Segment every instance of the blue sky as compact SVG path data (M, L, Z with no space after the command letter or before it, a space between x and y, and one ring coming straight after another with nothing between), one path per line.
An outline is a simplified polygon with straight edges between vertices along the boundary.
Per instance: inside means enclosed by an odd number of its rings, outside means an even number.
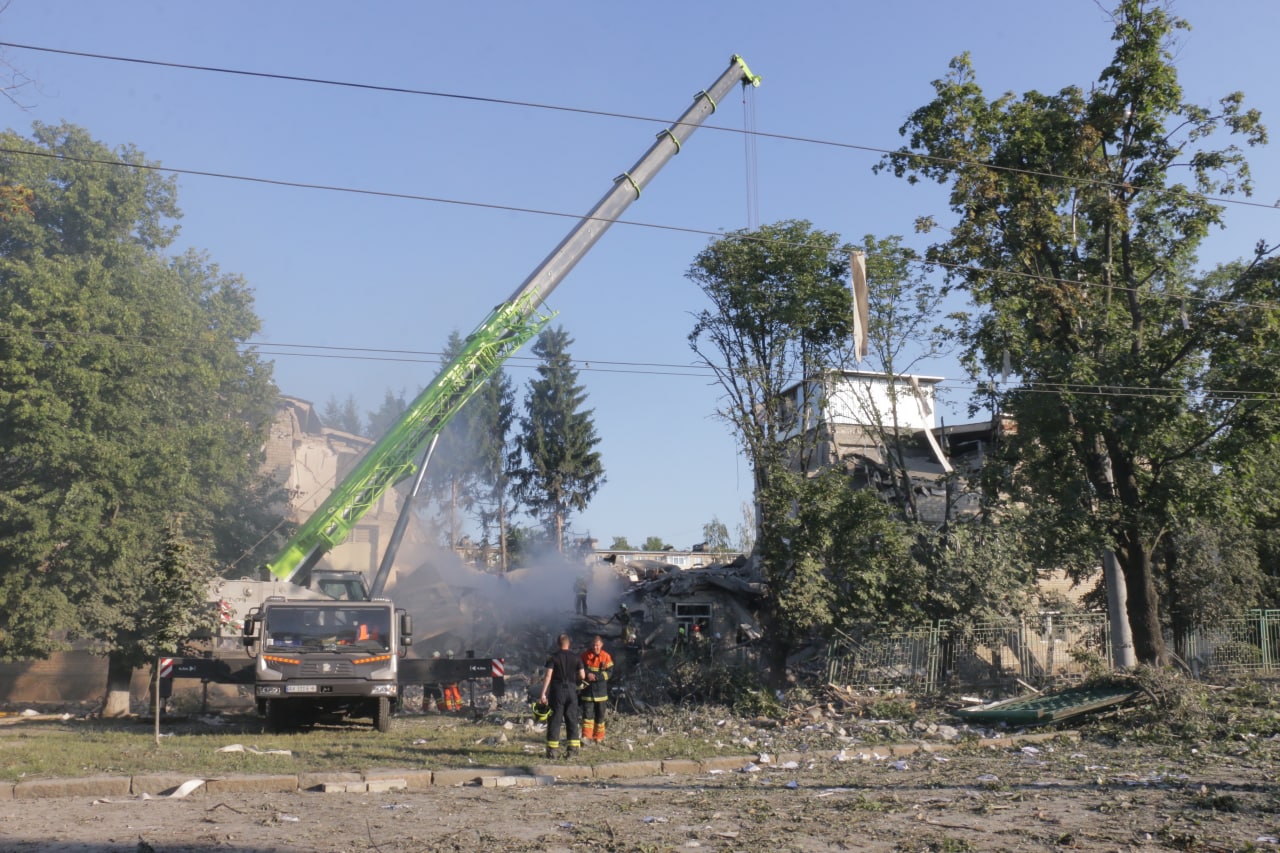
M750 497L750 473L727 426L712 416L720 395L708 376L693 367L686 336L705 299L683 275L713 233L749 225L747 175L754 170L760 223L800 217L856 243L865 234L901 234L921 248L911 223L922 214L950 222L942 191L871 173L880 150L899 146L898 128L910 112L928 101L950 58L968 50L987 94L1091 84L1112 54L1106 0L982 0L978 2L790 2L486 3L223 0L219 3L74 0L11 0L0 16L0 40L47 48L579 108L660 120L655 122L158 67L5 47L3 56L36 81L17 95L29 109L0 104L7 127L27 134L33 121L76 123L111 147L130 143L166 167L556 212L557 216L194 176L180 176L181 247L194 246L252 285L281 391L317 402L353 395L364 410L377 407L388 389L413 396L439 369L433 359L452 330L467 333L526 277L666 125L740 53L764 82L754 94L754 125L761 132L840 145L762 138L750 171L741 133L700 129L623 218L661 228L617 224L564 281L549 302L570 335L600 436L607 483L571 528L608 542L621 534L636 544L651 534L683 549L701 540L703 525L715 517L734 530ZM1172 7L1194 27L1182 37L1177 58L1187 99L1204 104L1239 89L1280 133L1280 96L1273 50L1280 14L1276 0L1178 0ZM1205 265L1249 255L1258 239L1280 240L1280 215L1273 209L1233 205L1201 255ZM1260 202L1280 201L1280 161L1273 147L1249 152ZM948 422L961 422L968 389L954 363L920 368L947 378ZM742 130L744 107L736 95L708 124ZM515 359L508 370L522 396L532 359Z

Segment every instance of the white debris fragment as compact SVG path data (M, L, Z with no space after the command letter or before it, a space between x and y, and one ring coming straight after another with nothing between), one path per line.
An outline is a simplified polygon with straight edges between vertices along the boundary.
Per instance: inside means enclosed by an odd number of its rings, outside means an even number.
M894 770L903 771L909 770L909 764L904 760L901 759L894 762L889 766Z
M785 787L793 790L798 789L799 786L797 780L793 780L786 783Z
M1000 781L998 776L991 774L981 774L976 779L976 781L984 783L995 783Z
M760 772L761 768L753 762L748 762L745 766L741 768L740 772L749 773L756 772Z
M654 823L665 823L669 820L665 817L659 816L646 816L642 818L643 822L651 824Z
M274 816L276 820L282 822L300 822L300 818L290 814L278 813Z
M181 798L185 797L206 783L204 779L192 779L185 782L166 796L169 798Z
M245 746L241 744L232 744L215 749L215 752L246 752L254 754L266 755L270 754L281 755L292 755L291 751L286 749L273 749L263 750L253 746Z

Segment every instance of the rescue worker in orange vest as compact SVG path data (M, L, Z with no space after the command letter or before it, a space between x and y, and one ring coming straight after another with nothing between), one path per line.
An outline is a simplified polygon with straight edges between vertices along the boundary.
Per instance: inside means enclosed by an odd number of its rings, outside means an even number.
M584 742L595 741L598 745L604 742L606 730L605 714L609 693L608 683L614 665L610 654L603 649L603 638L597 634L592 640L588 649L581 654L581 662L586 675L586 685L581 695L583 710L582 737Z
M443 685L443 697L446 711L458 711L462 709L462 704L458 682L448 682ZM452 659L454 655L453 650L447 650L445 654L447 659Z

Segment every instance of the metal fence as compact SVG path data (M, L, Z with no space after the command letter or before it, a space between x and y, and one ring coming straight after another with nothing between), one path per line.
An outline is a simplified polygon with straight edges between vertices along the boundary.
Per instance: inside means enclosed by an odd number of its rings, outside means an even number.
M882 626L860 626L838 633L828 650L827 682L852 688L906 689L918 692L1007 686L1020 681L1033 686L1082 680L1090 666L1111 661L1109 620L1103 613L1064 614L1050 613L1031 618L1002 620L961 627L945 621L909 630L891 630ZM1166 636L1166 644L1197 678L1229 674L1280 674L1280 610L1256 610L1237 620L1229 620L1176 637Z

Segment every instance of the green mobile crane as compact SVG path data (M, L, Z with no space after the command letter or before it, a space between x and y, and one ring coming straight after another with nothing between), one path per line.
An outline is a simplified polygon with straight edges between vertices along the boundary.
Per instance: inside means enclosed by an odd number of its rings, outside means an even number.
M343 540L387 490L416 471L418 456L501 365L555 316L541 310L550 293L640 193L736 84L758 86L760 81L739 56L733 56L729 67L709 89L699 92L686 112L670 127L660 132L652 146L630 169L617 177L608 193L587 213L535 271L466 338L463 348L409 406L397 423L375 444L266 567L273 577L307 586L316 563ZM273 597L250 611L243 628L245 646L256 659L254 685L260 711L277 727L331 712L372 718L378 730L385 730L400 699L399 685L445 680L428 671L431 661L403 661L413 636L410 616L379 597L366 602L299 600ZM375 596L380 592L387 561L374 585Z

